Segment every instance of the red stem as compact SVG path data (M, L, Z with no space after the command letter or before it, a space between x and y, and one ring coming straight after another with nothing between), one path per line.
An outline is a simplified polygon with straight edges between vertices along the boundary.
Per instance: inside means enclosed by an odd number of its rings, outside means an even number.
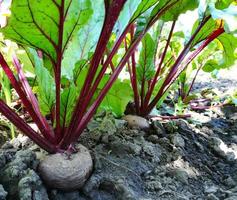
M206 46L224 32L224 29L222 28L218 28L220 29L215 30L202 44L196 51L191 54L183 65L182 65L180 70L178 72L178 66L180 66L176 64L180 64L180 61L176 62L172 69L176 69L174 70L176 71L172 70L168 77L163 84L159 92L152 102L150 104L148 107L148 108L144 114L147 115L148 115L155 106L164 93L167 91L172 84L173 82L179 75L190 63Z
M208 46L210 42L211 42L223 33L225 32L224 28L221 27L216 30L210 35L209 36L195 51L191 54L185 62L186 63L182 64L179 71L177 70L178 74L177 72L173 77L173 78L170 82L168 86L174 82L174 81L179 75L199 54L200 53L202 52L204 48ZM167 91L167 89L164 90Z
M164 51L162 54L156 73L153 80L152 81L151 85L147 93L145 100L145 105L144 107L146 108L148 106L151 96L156 84L158 78L160 74L164 59L165 59L169 45L173 34L174 29L176 22L175 20L172 24L171 28L167 41Z
M63 54L63 39L64 23L65 19L64 12L65 0L62 0L61 3L62 4L58 7L59 11L59 27L58 44L56 49L57 53L57 60L55 72L55 76L56 94L56 115L55 113L56 121L56 132L57 142L59 142L62 137L63 134L61 130L60 119L60 107L61 81L61 69Z
M107 43L108 43L110 37L114 26L125 3L127 1L125 0L115 0L109 5L107 1L106 10L106 14L104 23L98 43L93 57L84 83L81 91L78 103L75 110L80 110L79 108L81 107L83 103L87 101L85 97L87 93L90 89L93 81L96 74L97 69L101 59L105 51ZM81 114L80 112L76 112L75 115ZM107 63L110 64L110 63L111 62Z
M152 101L146 108L141 115L144 116L148 115L151 111L156 105L157 103L163 95L164 93L164 89L170 81L174 75L175 71L176 73L177 68L183 60L188 53L190 49L194 39L199 32L205 24L211 17L212 16L209 16L205 18L200 24L193 35L192 36L189 41L185 46L183 50L180 54L170 71L160 89L158 93Z
M71 142L76 140L80 135L84 129L98 107L107 93L109 89L110 89L129 58L134 51L144 35L154 23L158 20L161 15L165 13L168 9L174 5L176 3L173 3L169 5L162 8L157 14L150 22L146 29L142 32L140 34L133 42L128 50L120 62L118 66L110 77L110 78L104 87L100 92L97 98L86 113L86 115L84 112L80 112L80 105L85 111L91 99L87 97L89 96L93 97L93 94L88 95L83 104L83 106L79 103L76 108L74 112L74 114L79 114L84 117L80 118L76 115L78 119L72 121L71 125L69 130L62 140L59 145L62 149L66 149ZM80 122L77 126L75 122ZM71 131L74 126L76 126L76 128ZM103 78L103 71L101 71L102 76ZM96 52L94 56L97 56ZM95 85L97 78L94 84L92 85ZM82 91L81 95L84 92ZM97 88L96 86L95 89ZM80 103L80 98L79 101Z
M80 104L78 103L83 110L84 107L84 112L78 108L76 108L78 115L81 114L81 118L77 120L79 122L82 118L85 111L87 107L97 88L99 84L102 79L105 72L108 66L114 55L117 51L124 38L126 37L126 35L130 28L134 28L133 22L131 22L126 28L123 33L117 41L111 53L101 70L99 74L96 78L95 82L94 82L91 90L86 92L88 92L87 98L86 96L84 103L85 104ZM161 15L165 13L168 9L174 5L177 1L176 2L169 4L171 5L165 6L151 19L151 20L148 27L142 32L141 31L140 35L144 35L149 29L156 21L154 19L158 20ZM135 63L135 59L131 62ZM138 95L138 89L137 91L137 97ZM72 122L72 124L75 124L75 122ZM139 39L139 37L135 39ZM135 70L135 68L132 69Z
M52 136L50 137L54 138L54 134L46 120L46 118L41 114L37 99L36 98L32 91L30 86L25 76L20 63L16 55L13 55L13 63L18 73L20 83L22 84L22 87L32 105L33 108L42 124L44 125L45 131L46 132L47 132ZM46 135L45 135L46 137L48 136Z
M54 145L52 145L43 138L32 129L29 125L12 110L6 103L1 100L0 101L0 112L12 123L21 131L31 139L38 145L42 148L49 152L49 153L53 153L57 152L57 150Z
M75 131L71 134L64 137L60 145L61 148L66 148L67 146L67 144L69 144L77 138L78 138L84 129L98 107L109 90L110 89L117 78L119 74L122 70L129 58L130 58L131 54L137 46L141 40L143 36L144 35L140 35L137 39L130 47L122 59L112 75L104 87L100 92L100 93L97 98L86 113L87 114L84 114L82 119L80 120L78 125Z
M114 72L115 68L115 67L112 60L111 60L109 65L110 65L112 72ZM110 54L110 53L108 49L106 47L106 52L107 58ZM104 56L102 61L103 61L102 63L101 61L101 65L105 65L104 64Z
M222 107L226 105L229 105L229 103L219 103L221 104L210 106L198 106L190 105L190 108L193 110L205 110L215 108Z
M108 2L106 4L106 14L104 23L98 43L89 69L78 100L68 129L64 138L64 140L68 140L72 136L70 136L74 131L74 130L79 123L83 116L86 111L87 107L90 102L90 100L93 96L95 92L89 92L96 90L108 66L111 62L114 54L115 54L121 43L118 41L104 64L91 89L91 86L101 59L102 58L113 29L113 28L126 1L127 0L114 0L110 6ZM65 145L64 146L66 149Z
M188 97L191 91L196 80L198 74L202 67L202 65L200 65L200 66L196 72L191 84L187 93L186 95L185 93L184 99Z
M140 99L138 89L137 80L136 67L136 63L135 52L133 52L131 56L132 58L132 74L133 74L131 82L133 83L134 87L133 91L134 93L134 98L136 113L138 113L139 115L140 111Z
M184 119L192 117L191 116L191 114L184 114L186 115L182 115L170 116L155 116L149 115L148 118L154 120L169 120L180 119Z
M140 99L138 89L137 80L136 63L136 58L135 56L136 52L134 51L131 56L132 62L132 77L131 82L133 86L134 98L136 113L140 113ZM135 26L133 23L130 29L131 42L133 39L134 41L135 30Z
M21 99L23 104L30 115L40 130L41 132L45 137L47 139L54 143L55 142L53 137L50 134L50 132L47 132L42 122L37 114L34 110L31 103L27 98L27 96L20 86L21 85L16 79L13 73L8 65L5 60L2 54L0 52L0 64L11 83L14 88Z

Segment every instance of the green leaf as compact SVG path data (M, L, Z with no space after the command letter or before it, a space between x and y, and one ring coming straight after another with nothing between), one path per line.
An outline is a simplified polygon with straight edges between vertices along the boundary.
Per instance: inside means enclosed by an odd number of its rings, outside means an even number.
M81 78L80 76L82 71L84 70L85 67L86 69L87 64L87 60L83 59L84 60L79 60L75 65L75 67L73 71L73 77L74 83L76 83L78 79L81 81L79 82L84 82L81 80L85 80ZM79 78L80 77L80 80Z
M234 0L214 0L217 2L215 4L217 9L221 9L221 10L226 8L229 7L230 4L234 2Z
M219 40L219 48L223 53L223 58L219 63L219 68L226 68L231 66L234 65L235 62L237 58L235 54L235 52L237 48L237 38L230 34L224 33L218 37L217 40L218 42Z
M89 17L89 21L77 32L74 34L69 42L68 46L65 51L64 56L64 58L62 64L63 68L62 69L62 76L64 76L71 80L73 79L73 70L75 66L76 63L80 60L84 59L88 60L90 57L90 53L94 53L95 48L99 38L101 30L103 25L105 12L104 11L104 1L102 0L95 0L97 1L93 1L92 6L93 11L94 11L91 17Z
M73 84L68 88L64 89L61 94L60 109L60 120L61 124L65 124L66 128L67 127L71 119L75 104L78 94L77 89Z
M237 4L231 4L229 7L222 10L216 8L214 3L210 3L209 5L209 9L213 18L216 19L220 19L224 20L225 23L224 24L225 31L229 33L237 33L237 22L236 24L237 18L237 11L236 13L237 8ZM227 6L229 4L228 2ZM233 0L232 2L234 2ZM222 7L221 5L220 7Z
M129 23L132 16L134 16L134 13L137 12L138 6L141 4L139 3L143 0L127 0L127 1L124 6L122 12L121 12L117 21L114 28L114 33L116 33L117 37L117 38L121 35L125 28Z
M35 74L37 79L38 85L38 92L37 90L38 95L37 95L39 102L40 109L43 115L45 115L50 114L54 106L55 102L55 85L54 78L50 75L49 71L45 68L43 64L43 60L39 58L36 51L32 49L28 48L27 51L30 56L32 61L34 62L35 70Z
M158 0L142 0L140 4L138 5L137 9L133 15L130 21L131 22L132 22L141 15L153 6L158 2L160 1Z
M139 59L137 70L138 75L138 79L139 81L146 80L151 80L151 79L153 76L155 70L154 63L154 57L156 53L155 48L156 45L149 33L147 33L143 39L142 42L142 47Z
M91 5L90 0L76 0L78 1L65 0L64 10L65 18L63 22L63 27L60 23L60 11L57 6L61 6L62 2L58 1L48 0L40 1L20 0L22 1L13 0L11 8L11 15L9 19L8 24L5 28L1 29L5 36L7 38L17 42L17 43L32 47L36 49L40 49L49 57L55 62L57 62L57 53L60 47L60 43L62 43L62 49L59 51L66 49L70 49L69 44L69 40L71 45L73 42L72 40L77 33L81 30L91 17L92 13ZM70 65L63 65L62 72L68 71L70 74L70 68L72 73L72 67L75 63L71 62ZM60 40L59 35L63 30L63 37L61 41ZM66 59L65 54L63 59Z
M219 25L215 20L211 18L212 19L209 19L199 32L196 36L194 40L193 39L192 47L193 47L199 43L204 40L215 30L219 27ZM199 20L197 20L194 25L192 31L192 35L195 32L199 24Z
M157 13L165 6L170 5L173 3L175 4L167 10L161 17L161 20L165 21L165 22L177 20L180 14L184 13L189 10L193 10L197 8L199 3L198 0L192 0L194 1L186 0L178 0L180 1L174 0L161 0L156 6L153 10L150 17L152 18Z
M165 10L161 16L160 15L160 20L162 20L165 22L177 20L180 15L180 14L184 13L189 10L193 10L198 7L198 0L191 1L187 0L178 0L180 1L174 0L161 0L156 3L152 1L154 4L147 9L141 9L143 11L137 15L136 15L138 23L136 34L137 35L146 28L147 28L154 18L161 10ZM146 7L144 4L142 8L145 6Z
M112 112L114 116L119 117L121 117L123 114L128 103L128 102L132 100L132 92L131 90L129 81L123 80L125 81L122 81L118 79L112 87L109 92L106 96L102 103L100 107L100 109L104 109Z
M230 34L224 33L218 37L214 42L210 44L208 48L203 52L203 54L199 56L198 61L201 64L205 63L203 61L207 60L204 65L202 69L206 72L212 72L216 70L218 70L222 68L227 68L232 66L235 64L237 57L235 54L235 52L237 48L237 38Z
M215 60L208 60L202 68L202 69L204 72L208 72L208 73L212 72L217 68L218 64L219 63Z

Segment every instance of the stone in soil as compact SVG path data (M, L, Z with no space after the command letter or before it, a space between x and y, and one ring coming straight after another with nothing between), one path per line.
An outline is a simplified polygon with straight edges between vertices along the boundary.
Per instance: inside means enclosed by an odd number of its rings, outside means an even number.
M6 192L1 184L0 185L0 200L5 200L7 196L7 192Z
M150 128L150 124L149 123L146 119L139 116L133 115L125 115L123 118L124 121L125 119L128 123L128 126L131 128L146 130Z

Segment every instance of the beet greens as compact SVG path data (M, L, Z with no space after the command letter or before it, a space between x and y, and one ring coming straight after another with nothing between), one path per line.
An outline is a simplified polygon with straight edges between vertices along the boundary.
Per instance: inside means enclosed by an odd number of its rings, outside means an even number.
M204 68L210 67L211 62L212 64L211 69L229 67L234 64L236 58L235 51L237 47L236 43L237 39L233 34L236 30L233 27L230 21L236 18L236 11L234 14L233 10L237 9L236 4L232 1L227 2L218 1L217 3L213 2L199 5L199 20L194 24L191 36L187 38L181 50L174 46L180 42L178 40L184 39L184 34L174 32L178 17L179 16L174 16L171 18L162 17L159 24L156 25L156 30L152 33L147 33L142 40L142 47L139 55L139 59L135 59L136 54L133 54L127 64L134 96L134 104L129 104L135 108L129 110L131 110L140 116L147 117L156 106L161 104L166 97L170 89L178 79L180 75L187 67L208 45L214 41L217 41L219 47L215 49L222 52L222 56L218 55L216 59L213 54L206 63L202 63ZM162 32L167 23L170 30L167 36L162 35ZM182 96L189 95L189 94L196 77L190 84L190 90ZM130 37L133 38L135 35L131 33ZM225 17L228 13L229 17Z
M2 100L0 100L0 112L6 117L21 131L42 148L51 153L73 150L73 145L78 139L100 105L112 86L116 86L116 80L125 66L129 65L130 74L137 114L144 116L148 115L164 95L183 69L212 41L225 33L222 22L209 29L210 22L216 24L215 18L219 18L214 1L214 5L200 4L204 14L200 18L200 22L196 27L189 41L175 61L168 61L166 57L176 21L181 13L196 9L199 4L198 0L191 1L187 0L100 0L96 1L86 0L46 0L42 1L28 0L12 0L11 13L6 26L0 29L4 37L17 43L27 54L34 70L37 86L32 88L24 70L25 66L23 61L16 55L12 55L12 63L7 62L2 53L0 53L0 64L20 99L25 109L37 126L39 131L34 130L12 109ZM149 74L144 68L152 68L158 46L155 45L159 40L159 32L162 28L162 23L172 22L171 30L155 74ZM165 67L169 66L169 73L162 83L158 92L151 101L151 97L160 75ZM140 53L140 68L137 68L136 56L138 47L142 40L143 49ZM232 1L218 1L218 8L226 10ZM149 29L159 26L154 42L152 37L148 35ZM223 19L229 31L233 31L228 24L228 19ZM123 85L122 89L126 89L127 85ZM137 82L141 80L141 87ZM116 94L123 95L116 90ZM194 52L188 53L195 48ZM208 15L211 11L212 17Z
M26 51L32 63L38 84L37 91L35 95L26 77L22 63L17 56L13 55L14 70L0 53L0 63L7 76L22 102L26 110L39 129L38 133L34 130L13 110L2 100L0 100L0 112L6 117L20 130L46 151L52 153L70 150L88 123L129 59L148 30L163 16L168 18L197 7L197 0L191 3L186 0L159 1L155 0L103 0L96 1L84 0L52 0L38 1L24 0L20 1L12 0L11 13L6 26L0 30L6 38L16 42ZM124 53L114 67L113 61L125 38L132 28L136 26L138 19L149 15L149 16ZM105 76L107 81L101 86ZM112 68L111 72L107 74L108 68ZM109 43L112 48L108 50Z

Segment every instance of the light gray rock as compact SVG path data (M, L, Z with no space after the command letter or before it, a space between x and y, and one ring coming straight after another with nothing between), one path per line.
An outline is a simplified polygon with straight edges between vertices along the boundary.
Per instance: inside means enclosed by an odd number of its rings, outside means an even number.
M204 192L208 194L212 193L216 193L217 192L219 188L217 186L213 185L211 185L207 184L206 186L205 184L204 191Z
M0 200L5 200L7 196L7 193L4 189L2 185L0 185Z
M127 125L127 121L125 120L115 119L115 125L117 129L120 129Z
M39 177L33 170L29 170L28 174L23 178L19 181L18 185L19 197L20 200L27 200L31 199L38 200L48 200L48 197L47 192L45 188L42 184L42 182Z
M206 199L209 200L219 200L219 198L215 195L211 193L212 194L208 194Z
M225 200L236 200L237 198L237 194L236 195L223 199Z
M172 142L175 146L183 148L185 147L185 142L181 135L177 133L177 134L174 135L171 139Z
M7 191L10 196L15 196L18 191L18 183L21 178L23 178L26 173L27 167L27 165L21 161L17 160L13 160L13 161L6 165L6 166L3 171L2 169L0 172L1 182L4 186L5 190Z
M233 143L234 141L237 145L237 135L233 135L232 137Z
M33 151L26 149L28 150L22 150L17 152L15 156L16 156L15 160L19 160L24 163L29 167L32 167L34 163L34 162L36 159L36 155Z
M127 115L123 117L123 120L126 120L128 122L128 126L131 128L135 128L145 130L150 128L150 124L149 123L146 119L139 116L133 115Z
M147 183L146 184L146 189L148 189L150 191L158 191L163 189L162 184L157 180L153 180L155 181L150 181Z
M183 170L176 170L175 176L177 179L178 180L183 183L188 184L188 180L189 176L187 172Z
M27 138L27 136L20 134L19 133L17 137L12 139L10 142L13 146L13 147L17 149L28 146L31 144L32 144L32 142L28 136Z
M236 186L236 182L234 181L232 177L229 176L229 177L224 180L224 184L229 187L233 187Z
M4 167L6 163L6 159L4 154L2 153L0 153L0 170Z
M185 184L188 184L189 175L185 170L179 169L176 169L169 171L168 174L174 177L179 181Z
M237 158L237 153L234 149L230 148L219 138L215 137L211 137L209 141L209 145L212 150L219 156L225 159L230 162L232 162L236 160Z

